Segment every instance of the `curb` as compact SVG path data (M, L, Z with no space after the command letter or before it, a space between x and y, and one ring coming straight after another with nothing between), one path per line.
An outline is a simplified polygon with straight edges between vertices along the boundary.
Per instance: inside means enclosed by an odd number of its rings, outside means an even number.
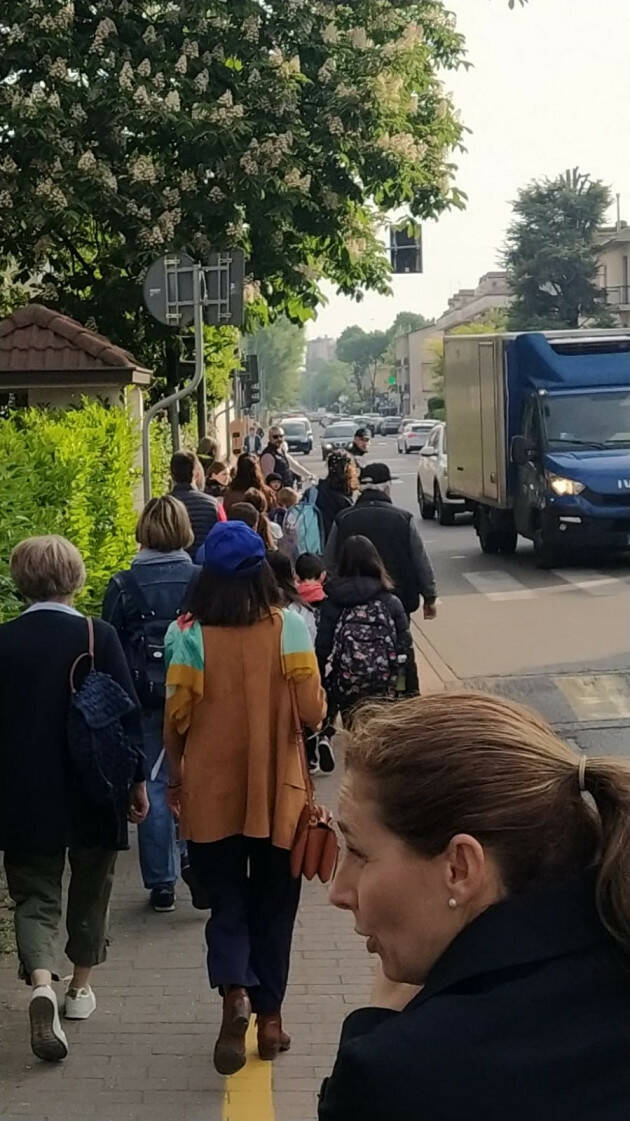
M421 692L425 694L438 692L457 687L460 683L460 680L450 667L444 662L414 618L411 619L413 641L417 659L421 688Z

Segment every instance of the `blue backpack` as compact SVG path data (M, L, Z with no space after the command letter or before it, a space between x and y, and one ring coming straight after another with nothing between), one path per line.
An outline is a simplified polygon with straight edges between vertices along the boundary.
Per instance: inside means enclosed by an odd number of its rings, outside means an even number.
M324 533L323 520L319 509L316 504L318 493L316 486L311 486L305 492L300 502L292 508L287 511L282 527L283 531L282 549L294 560L304 552L322 556L324 544Z

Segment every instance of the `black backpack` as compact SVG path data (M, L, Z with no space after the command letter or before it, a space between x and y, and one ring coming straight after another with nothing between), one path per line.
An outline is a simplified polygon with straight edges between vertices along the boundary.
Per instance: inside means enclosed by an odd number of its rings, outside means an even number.
M143 590L132 571L118 573L117 579L133 605L136 617L127 625L124 646L135 689L143 709L159 709L164 706L166 694L165 639L166 631L174 618L159 618L148 602Z
M88 636L88 649L75 660L70 670L70 688L71 694L67 725L67 741L70 760L86 800L96 805L115 809L126 804L129 788L133 782L141 752L139 747L133 745L124 727L123 718L135 710L135 702L109 674L96 670L94 655L94 630L92 618L87 618ZM90 668L80 687L76 689L75 678L76 671L83 658L90 658Z

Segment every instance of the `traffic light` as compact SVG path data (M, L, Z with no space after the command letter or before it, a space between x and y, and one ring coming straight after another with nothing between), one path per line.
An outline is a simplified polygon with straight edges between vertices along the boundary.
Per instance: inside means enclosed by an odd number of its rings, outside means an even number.
M422 273L423 269L422 240L421 226L413 222L408 222L400 227L390 227L390 257L393 272L399 274Z
M257 355L250 354L245 357L245 367L241 374L241 378L243 394L243 407L248 410L254 405L259 403L261 398L259 378L259 373Z

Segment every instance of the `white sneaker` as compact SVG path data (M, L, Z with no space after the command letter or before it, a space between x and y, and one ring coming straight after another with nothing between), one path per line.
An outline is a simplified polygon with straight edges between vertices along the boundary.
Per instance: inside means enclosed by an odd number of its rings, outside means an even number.
M68 1054L68 1043L64 1032L61 1026L56 996L54 991L50 985L45 985L34 988L29 1007L29 1012L31 1032L31 1047L34 1054L39 1058L45 1061L52 1062L63 1060Z
M64 1011L65 1018L71 1020L85 1020L96 1010L96 999L92 987L88 986L75 990L69 988L66 993Z

